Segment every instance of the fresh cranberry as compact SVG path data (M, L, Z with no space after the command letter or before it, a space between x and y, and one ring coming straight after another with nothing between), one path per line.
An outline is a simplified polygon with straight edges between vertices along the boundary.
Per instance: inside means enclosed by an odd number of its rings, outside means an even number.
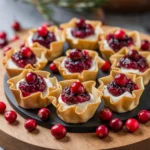
M121 74L118 74L116 75L114 80L116 84L122 86L126 84L128 80L126 76L125 75L120 73Z
M78 19L76 22L76 26L80 28L80 27L85 26L85 20L83 19Z
M105 63L101 68L102 71L105 72L109 71L110 69L110 63L107 61L105 61Z
M42 24L43 27L47 27L46 28L51 26L51 24L46 22Z
M83 56L83 54L81 50L77 49L74 49L70 52L69 57L73 60L78 60L82 58Z
M21 53L23 57L30 57L32 54L33 53L29 47L25 47L21 48Z
M49 68L52 72L56 73L60 72L59 71L55 63L51 63L49 66Z
M6 46L3 50L3 54L5 57L6 53L12 48L10 46Z
M0 48L2 48L8 44L8 43L7 39L1 38L0 39Z
M20 45L20 49L21 48L25 47L25 41L22 41Z
M112 115L113 115L111 110L108 108L104 108L100 111L99 116L100 120L106 121L110 121L112 119Z
M108 128L104 125L101 125L97 127L96 131L96 135L101 138L103 138L107 137L107 136L109 132Z
M58 125L54 125L51 129L51 133L56 139L60 139L65 137L67 133L67 132L66 128L62 125L60 124L56 124Z
M47 120L50 116L51 112L49 109L45 108L41 108L38 112L38 114L39 118L43 120Z
M0 38L5 39L6 39L7 35L6 32L2 31L0 31Z
M11 111L6 111L4 115L5 119L10 123L14 123L16 121L17 117L17 115L15 111L9 110Z
M6 104L5 103L0 101L0 113L4 113L6 109Z
M65 68L67 68L69 72L73 73L77 73L77 72L79 73L83 71L83 70L87 70L91 67L92 63L92 58L87 51L83 50L85 51L82 51L78 49L75 49L71 50L70 54L65 61Z
M19 84L19 89L21 90L23 97L29 96L31 94L37 92L44 92L46 90L47 86L45 81L43 77L39 75L37 75L37 79L36 82L35 82L32 84L28 84L25 79L25 81L20 81ZM29 80L32 81L32 78Z
M32 72L28 72L25 78L27 83L29 84L33 84L37 82L37 75L36 74Z
M33 119L27 119L25 122L24 127L30 132L31 132L36 129L37 125L37 122Z
M84 92L84 86L79 82L75 82L71 85L70 89L71 87L71 92L74 93L79 94Z
M139 122L144 123L148 123L146 122L150 121L150 112L147 110L141 110L138 114L138 118Z
M12 42L16 41L20 38L19 37L18 35L14 35L10 40Z
M142 40L141 45L141 49L145 51L148 50L150 50L150 42L147 40Z
M116 131L114 132L121 130L123 126L123 122L118 118L115 118L110 121L109 125L113 131Z
M39 30L37 30L39 35L42 36L46 36L48 33L48 31L46 27L44 26L42 26L37 29Z
M19 31L21 28L20 23L18 21L14 21L11 26L15 31Z
M118 30L114 33L114 37L117 39L124 39L126 35L124 31L122 30Z
M127 120L125 124L125 126L128 132L132 133L137 131L139 128L139 124L137 120L133 118L131 118Z
M127 55L129 59L130 58L132 60L138 60L139 59L139 55L137 51L135 50L130 50Z

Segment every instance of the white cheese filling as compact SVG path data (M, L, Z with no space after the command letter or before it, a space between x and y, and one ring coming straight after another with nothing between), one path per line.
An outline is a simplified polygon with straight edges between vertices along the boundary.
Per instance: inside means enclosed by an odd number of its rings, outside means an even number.
M132 94L128 92L127 91L122 94L123 95L118 96L114 96L110 93L109 92L106 85L104 87L104 96L110 96L111 98L114 102L119 100L123 97L125 96L128 97L132 97Z
M63 109L65 109L76 106L78 110L82 110L89 104L94 102L95 100L94 101L94 96L90 93L89 93L91 98L90 99L90 100L85 102L76 104L70 105L67 104L62 101L61 95L59 96L58 101L59 103L63 104Z
M42 92L43 97L45 97L48 93L48 89L49 87L53 87L53 86L49 79L45 78L44 79L47 86L47 89L46 87L45 91ZM16 87L18 90L19 88L19 83L23 81L25 81L25 79L21 79L21 80L17 82Z
M121 72L126 73L131 73L138 74L142 74L144 72L142 72L137 69L129 69L121 67Z
M92 64L90 68L87 70L90 71L96 70L96 61L94 60L92 60ZM66 58L62 61L61 66L63 68L64 68L67 74L72 74L70 71L69 72L67 68L65 68L65 61L68 59Z
M97 39L100 33L101 34L103 31L98 27L100 26L96 26L95 30L95 34L88 36L82 39L93 41L97 40ZM73 39L74 44L75 43L78 43L78 40L81 38L77 38L72 35L71 30L74 28L69 28L65 31L67 32L67 36L69 39Z
M7 64L8 68L13 68L16 69L21 67L17 66L15 62L13 62L13 61L10 57L10 60L9 58ZM35 63L38 63L42 61L43 60L37 57L36 58L37 62Z

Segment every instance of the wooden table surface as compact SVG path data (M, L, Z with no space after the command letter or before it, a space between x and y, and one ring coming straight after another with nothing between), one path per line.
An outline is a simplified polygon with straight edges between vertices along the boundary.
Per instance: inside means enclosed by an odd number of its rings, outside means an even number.
M99 139L95 134L96 133L77 133L68 133L66 137L60 140L56 140L55 138L51 136L50 131L51 130L38 126L36 131L30 133L25 130L24 125L25 120L18 114L17 122L11 125L7 123L3 117L3 113L0 116L0 133L1 137L0 141L0 145L8 150L33 150L31 149L41 150L45 148L50 149L57 149L72 150L103 149L118 149L127 150L125 149L131 150L150 149L150 144L149 140L150 134L150 122L144 125L141 125L139 130L136 133L132 134L127 133L125 129L121 131L116 133L110 132L109 136L107 138L103 139ZM1 73L0 80L0 100L4 101L7 105L7 110L11 110L12 108L5 97L3 85L3 78L5 74L5 70L1 63L0 65L0 69ZM10 45L14 47L16 47L19 45L20 41L18 41L11 44ZM19 35L24 38L25 35L26 37L26 31L22 31ZM150 37L149 37L145 35L140 35L144 38L146 38L150 39ZM0 59L2 60L3 56L2 55L2 50L0 53ZM106 31L109 27L103 27Z

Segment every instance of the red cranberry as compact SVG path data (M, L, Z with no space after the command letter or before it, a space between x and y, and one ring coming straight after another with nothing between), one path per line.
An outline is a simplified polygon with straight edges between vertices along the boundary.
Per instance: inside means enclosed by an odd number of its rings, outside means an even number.
M124 39L126 34L125 33L123 30L119 30L114 33L114 37L117 39Z
M48 31L46 27L44 26L40 26L42 27L39 27L37 31L40 36L46 36L48 33Z
M123 123L119 118L115 118L111 120L109 124L112 130L117 131L121 130L123 126Z
M83 87L82 83L78 82L74 82L71 86L70 88L72 93L80 94L84 92L84 85Z
M41 25L44 27L50 27L51 25L52 24L46 22Z
M10 40L12 42L13 42L19 39L19 36L18 35L14 35Z
M15 31L19 31L21 28L20 23L18 21L14 21L11 26Z
M21 48L25 47L25 41L22 41L20 45L20 49Z
M126 128L127 128L128 132L132 133L138 130L139 128L139 124L137 120L133 118L131 118L127 120L125 124Z
M142 40L141 45L141 49L144 50L150 50L150 42L147 40Z
M107 61L104 62L106 63L102 66L101 70L104 72L106 72L110 70L110 63Z
M0 31L0 38L5 39L6 39L7 35L6 32L2 31Z
M50 116L51 113L49 109L45 108L41 108L38 112L38 114L39 118L43 120L47 120Z
M27 83L29 84L33 84L36 83L37 79L37 75L36 74L32 72L28 72L25 78Z
M106 121L110 121L112 119L112 115L113 115L111 110L108 108L104 108L100 111L99 116L100 120Z
M54 125L51 129L51 133L55 138L60 139L65 137L67 133L67 132L66 128L62 125L60 124L56 124L58 125Z
M0 38L0 48L2 48L8 44L8 43L7 39Z
M129 59L130 58L132 60L138 60L139 59L139 55L137 51L135 50L130 50L127 55Z
M69 57L73 60L78 60L82 58L83 56L83 54L81 50L77 49L74 49L70 52Z
M5 57L6 53L12 48L10 46L6 46L3 50L3 54Z
M147 110L141 110L138 114L138 118L139 122L144 123L148 123L146 122L150 121L150 112Z
M55 63L51 63L49 66L49 68L52 72L57 73L59 72L57 67Z
M4 112L6 109L6 104L4 102L0 102L0 113L4 113Z
M76 26L80 28L81 27L85 25L85 20L83 19L78 19L76 22Z
M33 119L27 119L25 122L24 127L30 132L31 132L36 129L37 125L37 122Z
M116 84L122 86L126 84L128 80L126 76L125 75L120 73L121 74L118 74L116 75L114 80Z
M10 123L12 123L16 121L17 117L17 115L15 111L10 110L10 111L5 112L4 116L6 120Z
M33 53L29 47L24 47L22 48L21 49L21 53L23 57L27 57L27 58L31 56Z
M100 138L104 138L107 137L107 136L109 132L108 128L104 125L101 125L97 127L96 131L96 135L100 137Z

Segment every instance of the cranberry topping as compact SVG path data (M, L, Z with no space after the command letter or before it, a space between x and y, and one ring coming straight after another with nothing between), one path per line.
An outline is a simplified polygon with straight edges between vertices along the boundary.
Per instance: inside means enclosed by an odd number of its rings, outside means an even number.
M136 50L130 50L127 55L120 59L119 63L116 65L119 67L121 67L129 69L137 69L141 72L143 72L148 68L148 64L146 59L139 54Z
M141 48L143 51L147 51L150 50L150 42L147 40L142 40L141 43Z
M91 24L87 24L84 19L80 19L76 21L76 27L71 30L71 32L74 37L81 38L85 38L89 36L94 34L94 29L92 25Z
M11 58L15 64L21 68L23 68L28 64L34 65L37 61L36 58L35 54L27 47L24 47L21 49L22 50L15 53L11 56Z
M75 73L78 72L82 72L84 70L89 70L87 69L91 68L92 64L92 57L90 57L87 51L82 51L78 49L75 49L71 51L65 62L65 68L67 68L69 72Z
M0 48L2 48L8 44L8 42L6 38L0 38Z
M5 39L6 39L7 35L6 32L2 31L0 31L0 38Z
M130 38L128 35L127 36L123 30L118 30L120 31L117 31L113 34L111 34L107 35L106 39L109 45L115 52L119 51L122 47L128 47L134 44L134 42L131 36Z
M115 96L119 96L126 92L126 91L130 93L132 93L133 90L137 90L138 89L138 85L132 81L130 80L132 79L128 79L125 75L121 74L117 74L115 77L114 81L113 81L108 84L107 83L107 88L109 92L110 93Z
M90 100L90 98L91 98L89 93L88 92L83 86L80 82L75 82L69 87L67 87L63 90L61 95L62 101L68 105L71 105L85 102Z
M42 76L38 75L37 75L33 73L28 73L25 78L25 81L21 81L19 84L19 89L21 90L22 94L24 97L28 96L32 93L39 92L44 92L46 90L47 86L45 81ZM32 82L32 78L33 80L35 82ZM32 76L35 76L36 75L36 78Z
M43 46L47 48L50 48L51 41L52 42L56 41L56 38L53 32L47 30L46 27L42 26L39 28L38 28L37 32L35 32L32 38L32 42L37 42L41 44Z

